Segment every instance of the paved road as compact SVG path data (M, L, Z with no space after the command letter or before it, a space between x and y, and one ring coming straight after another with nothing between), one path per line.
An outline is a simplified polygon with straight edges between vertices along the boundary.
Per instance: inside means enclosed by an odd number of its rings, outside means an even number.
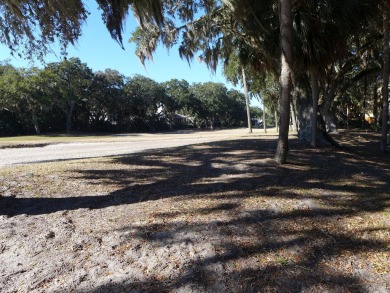
M4 149L0 149L0 168L9 165L24 164L47 161L97 157L120 155L139 152L146 150L182 146L213 141L215 139L208 137L204 138L191 138L155 140L141 140L122 142L99 142L77 143L64 143L49 145L42 147L14 148Z
M180 131L172 133L161 134L136 134L120 135L105 137L101 137L92 141L64 143L58 143L42 146L15 148L6 148L0 149L0 168L5 166L50 161L98 157L120 155L141 152L146 150L166 148L231 139L261 137L265 138L275 136L275 132L271 132L264 134L260 129L255 129L253 134L249 135L246 129L233 129L229 130L209 131L200 132L198 131Z

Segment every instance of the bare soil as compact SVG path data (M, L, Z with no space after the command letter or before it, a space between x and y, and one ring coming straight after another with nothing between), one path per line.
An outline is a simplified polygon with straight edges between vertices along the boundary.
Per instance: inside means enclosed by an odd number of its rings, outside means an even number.
M276 141L271 138L246 138L151 151L117 157L34 164L0 169L0 292L390 292L390 155L379 155L371 141L378 141L375 133L345 132L336 137L349 149L318 148L314 149L292 138L288 164L278 166L272 159Z

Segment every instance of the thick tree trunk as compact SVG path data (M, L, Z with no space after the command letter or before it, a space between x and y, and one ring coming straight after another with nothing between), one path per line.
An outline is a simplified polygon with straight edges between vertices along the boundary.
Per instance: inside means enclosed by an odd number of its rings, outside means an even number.
M312 132L311 123L311 119L313 110L309 92L305 88L301 88L301 84L296 84L297 89L295 92L295 96L297 111L297 115L299 123L298 138L305 141L310 142L312 137L311 130Z
M263 124L264 133L267 133L266 118L266 108L263 104L263 112L262 116Z
M312 122L311 141L311 146L316 147L317 147L317 132L318 134L317 127L317 118L318 108L319 92L318 79L316 74L312 72L310 74L310 81L312 93L312 109L313 107L311 122Z
M329 133L336 133L337 131L336 122L336 118L332 112L330 111L333 100L334 102L337 86L338 86L338 82L334 81L332 81L330 85L329 89L324 96L324 100L322 105L319 108L320 112L324 119L325 120L326 130Z
M250 106L249 101L248 90L247 85L245 72L244 68L242 68L242 72L243 80L244 90L246 106L247 113L248 129L249 133L252 133L252 127L250 111Z
M382 132L381 139L380 148L382 152L386 152L387 144L388 127L389 111L389 92L388 88L389 84L390 63L389 65L390 52L390 48L389 44L390 40L390 4L388 1L384 1L383 27L384 35L384 55L383 78L383 84L382 93L383 97L382 118Z
M75 101L71 101L70 104L70 106L68 110L67 111L66 129L67 133L69 134L71 130L72 126L72 117L75 104Z
M40 135L41 134L38 122L38 120L35 110L32 110L32 122L34 126L36 133L36 134Z
M292 0L280 0L280 22L281 44L282 53L281 56L281 65L280 84L281 88L280 105L280 125L279 136L275 158L276 162L283 164L287 161L288 147L288 139L290 115L290 95L292 87L292 72L291 68L292 58L292 41L293 31Z

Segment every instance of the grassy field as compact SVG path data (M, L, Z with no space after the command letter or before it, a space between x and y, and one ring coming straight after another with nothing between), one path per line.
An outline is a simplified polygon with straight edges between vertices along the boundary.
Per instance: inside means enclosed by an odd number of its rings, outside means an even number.
M327 148L314 149L296 140L292 140L288 165L276 165L272 159L276 139L266 137L237 139L108 158L56 162L4 168L0 169L0 221L2 232L0 238L0 287L4 292L23 291L130 292L300 292L390 292L390 161L388 155L368 155L369 149L361 150L378 138L372 133L345 132L338 138L350 151Z

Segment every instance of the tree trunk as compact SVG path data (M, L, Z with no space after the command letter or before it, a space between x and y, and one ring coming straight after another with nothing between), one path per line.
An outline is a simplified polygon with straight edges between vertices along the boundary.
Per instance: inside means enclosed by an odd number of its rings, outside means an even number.
M291 103L290 108L291 106L291 110L292 124L292 129L294 133L297 133L298 131L297 123L296 119L296 115L294 109L293 103Z
M329 90L325 93L324 97L324 101L322 105L319 108L320 111L325 121L326 129L327 133L336 133L337 131L336 123L336 119L333 113L330 111L333 100L334 102L337 86L338 86L338 82L336 81L332 81L329 87Z
M377 86L376 81L373 88L373 109L374 121L375 125L379 125L378 120L379 122L378 107L378 99Z
M311 129L312 106L308 85L304 87L300 82L295 85L297 88L295 91L295 98L297 111L297 115L299 123L298 138L305 141L310 142L312 134L311 135L312 127Z
M170 118L169 125L170 130L173 130L174 120L175 113L170 113L169 117L170 116L169 120Z
M39 126L37 117L36 112L35 110L32 110L32 122L34 126L36 133L36 134L40 135L41 134Z
M243 67L242 68L242 72L243 80L244 90L246 105L247 115L248 125L248 129L249 133L252 133L252 125L251 121L250 108L248 92L247 84L246 79L245 71Z
M389 73L390 73L389 69L390 48L389 44L390 40L390 4L388 1L384 1L383 27L384 35L384 55L383 78L383 84L382 93L383 97L382 120L382 132L381 139L380 148L382 152L386 152L387 144L388 127L389 109L389 92L388 88L389 84Z
M290 114L290 96L292 85L292 72L291 68L292 60L292 41L293 31L292 0L280 0L280 19L281 47L282 51L281 56L281 65L280 84L281 88L280 105L280 125L279 136L275 158L276 162L283 164L287 161L288 147L288 138Z
M279 119L277 111L274 112L274 116L275 122L276 132L279 132Z
M263 124L264 133L267 133L266 118L266 108L264 104L263 107L263 112L262 116Z
M312 72L310 74L310 81L312 93L312 107L313 109L311 121L312 122L311 141L311 146L316 147L317 147L317 132L318 134L317 127L317 120L318 106L319 94L318 79L316 74Z
M71 130L72 124L72 117L75 104L75 101L71 101L70 104L70 106L67 112L66 129L67 133L69 134Z
M367 74L364 78L364 94L363 99L362 112L362 128L364 129L366 126L366 119L365 121L366 111L367 95L368 85Z

